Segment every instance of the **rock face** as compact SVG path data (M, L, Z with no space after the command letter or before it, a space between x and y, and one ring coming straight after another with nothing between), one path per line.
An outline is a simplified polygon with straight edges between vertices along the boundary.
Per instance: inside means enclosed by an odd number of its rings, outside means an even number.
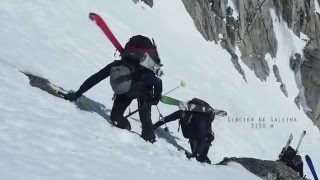
M134 3L139 3L137 2L141 1L145 3L151 7L153 6L153 0L133 0Z
M237 158L234 157L230 158L226 158L221 162L217 164L220 165L226 165L230 162L236 162L240 164L249 171L254 174L263 179L272 180L288 180L286 179L295 180L304 180L305 178L300 177L298 173L293 170L280 161L260 160L261 159L247 158Z
M311 109L312 111L307 113L307 114L310 118L314 120L315 124L319 127L320 127L320 50L319 48L315 48L311 45L307 45L305 49L304 50L305 57L307 60L302 62L301 67L300 65L301 77L301 81L304 88L305 98L306 98L306 102Z
M277 16L277 21L282 21L287 23L289 28L292 29L295 34L300 37L303 32L308 38L308 42L303 55L297 54L288 59L288 63L293 71L293 76L300 72L301 76L301 83L304 87L300 89L299 97L293 102L300 106L299 101L301 95L303 95L308 107L304 107L305 112L315 123L320 128L320 64L320 15L315 12L315 3L319 3L319 0L227 0L182 0L187 10L194 21L196 27L206 40L218 43L230 53L232 62L236 70L242 75L244 80L246 80L245 74L238 60L242 60L244 64L250 68L261 81L265 81L270 74L268 62L265 57L270 54L271 58L276 57L277 51L277 40L273 28L273 21L271 16L270 9L274 10ZM277 66L273 66L273 72L280 84L280 88L284 95L288 97L289 95L284 84L281 79L280 72ZM241 54L240 58L235 52L235 46L239 47Z
M231 8L227 8L227 0L182 0L187 10L193 19L196 27L206 40L213 41L216 43L220 42L221 46L227 50L231 55L231 60L234 66L239 73L243 76L244 80L246 80L244 72L238 61L239 57L235 53L235 46L237 41L239 21L236 20L232 15L235 11Z
M306 100L307 107L305 111L309 118L311 118L320 129L320 75L320 30L320 23L319 19L320 15L315 12L315 4L320 2L316 0L278 0L274 2L277 4L277 13L281 14L283 19L287 22L289 28L291 28L296 35L300 37L300 33L307 35L309 39L305 48L304 49L304 57L296 53L294 58L290 58L290 66L296 74L298 71L301 75L301 82L303 86L303 89L301 89L299 95L303 94ZM311 111L308 109L309 107Z
M187 10L193 19L196 26L205 39L216 43L220 42L221 46L227 50L231 55L231 59L236 69L243 77L245 80L245 75L238 61L238 57L235 53L235 46L237 45L241 52L241 60L252 70L253 70L258 78L263 81L270 75L270 69L264 55L269 54L273 57L275 57L277 49L277 42L273 28L272 19L270 14L268 1L251 0L235 1L236 9L232 9L232 7L228 5L228 0L182 0ZM240 15L236 16L238 11Z
M277 80L277 82L281 83L280 86L280 88L283 93L287 98L288 96L288 92L287 92L285 84L283 83L280 75L280 72L276 64L274 64L273 67L273 71L275 76Z

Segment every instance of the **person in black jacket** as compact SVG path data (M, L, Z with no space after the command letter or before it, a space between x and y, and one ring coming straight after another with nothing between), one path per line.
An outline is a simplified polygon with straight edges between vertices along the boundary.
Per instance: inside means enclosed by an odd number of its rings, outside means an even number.
M155 137L151 117L151 105L157 105L161 98L162 88L162 81L153 72L161 66L160 59L157 52L155 44L149 38L139 35L132 37L126 45L121 55L122 59L120 60L116 60L105 67L98 72L87 79L75 93L68 93L65 97L66 100L75 101L84 93L104 79L110 76L112 68L122 65L130 66L130 68L133 72L132 77L132 86L129 92L122 94L116 94L110 116L110 118L114 125L120 128L131 130L131 126L128 120L123 117L125 111L134 98L138 100L139 114L142 125L142 130L141 137L147 141L151 142L155 142Z
M296 151L290 146L289 145L287 149L284 147L279 155L279 160L283 162L287 166L291 168L298 173L299 173L300 176L303 177L303 162L301 156L297 154L297 151Z
M181 126L182 132L184 137L189 139L191 149L191 153L186 152L187 158L196 158L200 162L205 162L211 164L211 160L207 157L212 142L215 138L215 135L212 129L211 125L215 117L213 111L206 112L202 112L189 110L179 110L165 117L154 124L154 130L166 123L179 119L179 123ZM193 104L197 106L208 107L212 109L209 104L199 99L195 98L188 102L188 104Z

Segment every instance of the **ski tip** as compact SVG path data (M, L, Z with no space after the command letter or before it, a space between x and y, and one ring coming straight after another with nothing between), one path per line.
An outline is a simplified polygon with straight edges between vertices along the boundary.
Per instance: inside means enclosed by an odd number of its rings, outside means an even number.
M89 13L89 19L94 20L93 17L94 16L99 16L97 14L93 13Z
M228 115L227 112L223 112L223 117L226 117Z

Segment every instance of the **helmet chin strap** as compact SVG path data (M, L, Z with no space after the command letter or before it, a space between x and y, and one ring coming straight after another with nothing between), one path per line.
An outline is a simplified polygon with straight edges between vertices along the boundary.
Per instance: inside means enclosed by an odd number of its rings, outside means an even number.
M160 78L164 75L164 73L162 69L160 68L156 68L158 69L154 69L156 70L154 71L157 77Z
M140 65L144 67L153 71L155 71L156 64L153 60L149 55L147 52L146 52L142 58L142 62L141 60Z

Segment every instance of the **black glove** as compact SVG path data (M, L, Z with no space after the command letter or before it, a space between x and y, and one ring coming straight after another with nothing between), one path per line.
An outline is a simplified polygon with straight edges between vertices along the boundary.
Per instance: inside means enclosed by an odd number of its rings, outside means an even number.
M75 101L82 95L78 95L77 93L72 92L67 94L64 96L64 97L65 100L69 100L71 102Z
M215 135L213 131L211 131L207 134L206 138L206 142L209 143L210 143L215 139Z

